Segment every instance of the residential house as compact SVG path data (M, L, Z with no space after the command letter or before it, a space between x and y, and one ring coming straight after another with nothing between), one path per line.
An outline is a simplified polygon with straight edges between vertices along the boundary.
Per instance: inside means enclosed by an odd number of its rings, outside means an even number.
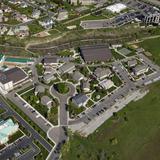
M89 99L90 98L86 95L84 94L78 94L72 98L72 102L77 106L79 107L84 106L86 105Z
M60 21L68 19L68 11L66 10L61 10L63 11L59 11L57 19L57 21Z
M94 75L99 79L100 79L100 80L110 76L112 73L110 69L108 68L98 68L94 71Z
M137 65L137 66L133 68L133 73L137 76L138 76L147 72L148 72L149 68L149 67L143 64L141 65Z
M68 73L73 73L73 72L75 69L75 64L73 63L67 63L63 64L60 68L59 66L59 69L58 69L61 74Z
M105 79L99 83L100 86L105 89L109 89L114 86L114 85L113 81L106 79Z
M73 80L76 80L74 81L78 82L84 79L84 75L78 71L75 71L72 76Z

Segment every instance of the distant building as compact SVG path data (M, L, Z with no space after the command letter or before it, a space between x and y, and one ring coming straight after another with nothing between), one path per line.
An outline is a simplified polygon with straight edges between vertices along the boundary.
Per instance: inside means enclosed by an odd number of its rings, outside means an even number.
M59 72L62 74L67 73L71 73L75 70L75 66L74 63L67 63L63 64L60 68L59 66Z
M36 19L38 19L40 17L41 13L41 11L39 10L34 10L32 14L32 17Z
M29 36L29 27L27 26L18 26L13 29L15 31L13 31L15 34L16 35L19 37L21 37L21 38Z
M100 80L110 76L112 73L110 69L108 68L98 68L94 71L94 75L99 79L100 79Z
M13 89L15 85L16 87L19 84L23 84L21 83L25 82L28 77L28 75L21 69L17 67L13 68L12 68L3 72L1 70L0 73L0 85L1 89L5 91L9 91Z
M105 8L108 10L112 12L113 13L119 13L125 9L127 8L127 6L121 3L118 3L111 5Z
M109 89L114 86L114 83L110 80L104 79L106 80L101 81L99 84L101 87L105 89Z
M89 63L96 62L103 62L111 60L112 56L111 51L107 46L103 45L96 45L94 46L88 46L80 47L80 53L85 62Z
M43 77L44 82L47 84L51 82L51 81L56 79L57 78L53 75L55 74L49 73L51 74L45 74Z
M9 137L11 136L18 131L19 126L18 123L15 123L11 120L13 119L8 119L4 121L3 119L0 123L0 145L7 143L9 141Z
M45 67L44 74L44 75L53 73L54 72L56 71L51 67Z
M77 5L78 3L84 5L90 5L98 3L100 0L69 0L71 3Z
M35 95L37 95L39 93L44 93L45 92L45 88L43 86L39 85L37 87L36 85L35 91Z
M144 22L147 24L155 24L160 25L160 13L156 13L152 14L149 14L145 15Z
M0 35L4 35L8 30L9 29L5 26L0 26ZM1 22L1 21L0 20L0 22Z
M39 24L46 29L51 29L53 27L54 23L54 22L51 18L47 18L41 21L39 21Z
M129 60L127 63L128 66L131 67L135 67L137 64L137 60L135 59L133 60Z
M54 56L47 56L43 58L42 63L46 66L57 66L59 62L59 61L58 57Z
M57 19L57 21L60 21L68 19L68 11L64 10L63 10L59 12Z
M149 68L148 66L144 65L138 65L134 68L133 69L133 73L137 76L138 76L147 72L148 72Z
M88 79L87 81L83 81L81 85L83 91L85 92L89 92L90 90L90 83Z
M0 66L3 65L4 59L5 61L5 56L2 54L0 54Z
M79 107L84 106L86 105L89 99L90 98L86 95L84 94L78 94L72 98L72 102L77 106Z
M142 48L137 48L136 51L138 53L143 53L145 50Z
M74 78L72 79L78 82L84 79L84 75L78 71L76 71L74 72L72 77Z
M52 106L52 102L53 102L51 98L47 96L43 96L41 99L41 104L47 106L49 108L53 107Z
M126 56L130 54L132 51L126 48L123 48L117 51L120 53L121 53L121 54Z

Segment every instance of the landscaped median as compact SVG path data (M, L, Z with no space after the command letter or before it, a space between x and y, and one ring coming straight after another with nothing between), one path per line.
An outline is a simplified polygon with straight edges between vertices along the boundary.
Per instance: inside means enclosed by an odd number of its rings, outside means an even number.
M42 144L38 142L40 141L34 140L33 142L39 149L40 150L39 154L34 157L35 160L46 160L49 154L49 152L41 145Z
M59 83L56 83L54 86L54 87L56 90L57 91L59 92L57 93L63 94L67 94L69 92L69 88L67 84L63 82Z
M45 89L44 93L38 93L36 96L34 91L35 89L33 88L31 89L30 89L23 94L21 94L21 97L34 108L43 116L50 121L53 125L57 125L58 123L58 100L54 98L53 100L53 98L46 89ZM42 98L47 96L51 101L52 99L51 107L45 106L47 105L42 104Z

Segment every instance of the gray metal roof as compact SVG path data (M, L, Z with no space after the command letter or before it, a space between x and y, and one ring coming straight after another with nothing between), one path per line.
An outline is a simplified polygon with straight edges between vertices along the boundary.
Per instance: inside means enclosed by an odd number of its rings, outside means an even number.
M78 105L82 104L80 103L84 103L88 100L88 96L84 94L78 94L71 99L74 100L74 102Z
M136 73L140 71L144 70L148 68L148 66L144 65L137 65L134 69L135 74Z
M2 72L0 72L0 82L3 84L7 83L11 81L13 81L13 83L16 83L26 78L27 78L27 74L21 69L17 67L13 68L12 68L6 71Z
M44 105L48 105L48 103L49 103L53 100L51 98L47 96L43 96L41 99L41 103Z
M58 57L54 56L49 56L51 57L44 57L43 59L43 63L49 64L52 63L58 63Z
M109 76L111 74L111 70L108 68L97 68L94 72L94 73L96 76L96 77L100 78L105 76Z
M136 59L134 60L129 60L128 62L128 66L130 66L131 67L136 65L137 64L137 60Z
M110 49L109 50L108 46L104 45L97 45L93 46L88 46L80 47L81 55L86 62L90 62L101 61L109 61L112 57L112 55Z
M44 93L45 92L45 88L43 86L39 85L37 87L36 85L35 92L41 93Z
M84 75L78 71L75 71L73 74L73 79L76 81L78 81L82 78L84 78Z
M75 67L74 63L66 63L62 65L59 69L60 72L62 73L69 72L67 71L74 69L72 68L76 68Z

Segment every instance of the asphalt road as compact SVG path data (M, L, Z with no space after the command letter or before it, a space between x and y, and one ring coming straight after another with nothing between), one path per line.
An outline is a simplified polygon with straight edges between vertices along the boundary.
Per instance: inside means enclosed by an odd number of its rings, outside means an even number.
M64 126L68 125L68 113L66 109L67 102L69 98L73 96L75 93L75 88L72 84L68 83L67 84L69 88L69 92L66 94L61 94L56 91L53 85L50 90L52 96L56 97L57 98L58 98L60 104L59 113L59 125Z

